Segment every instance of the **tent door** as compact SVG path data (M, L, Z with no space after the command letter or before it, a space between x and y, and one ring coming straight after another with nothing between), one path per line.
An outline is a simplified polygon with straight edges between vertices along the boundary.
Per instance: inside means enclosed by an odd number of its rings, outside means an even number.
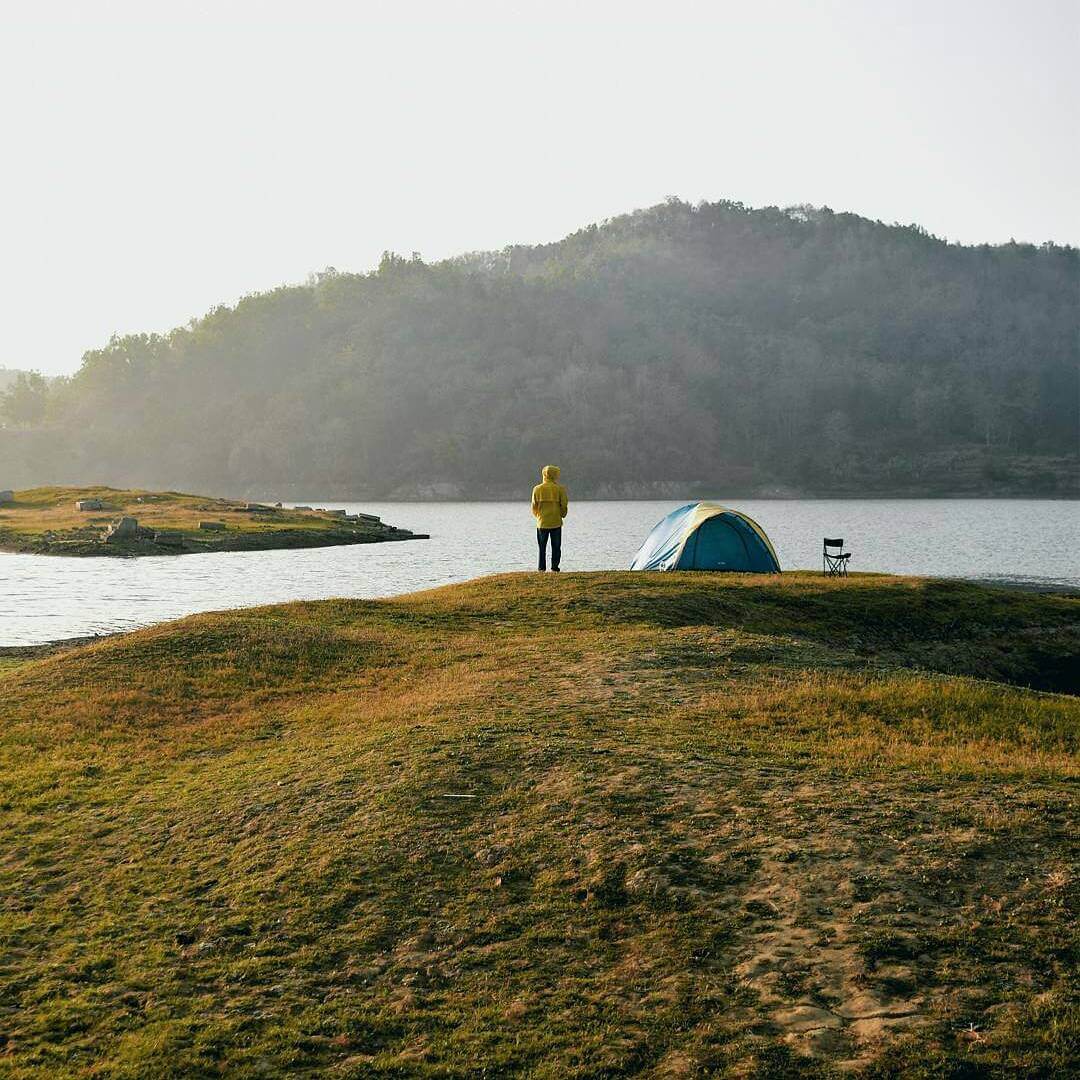
M742 571L749 570L752 561L743 538L735 528L719 517L713 517L702 523L691 539L693 546L689 561L688 569Z

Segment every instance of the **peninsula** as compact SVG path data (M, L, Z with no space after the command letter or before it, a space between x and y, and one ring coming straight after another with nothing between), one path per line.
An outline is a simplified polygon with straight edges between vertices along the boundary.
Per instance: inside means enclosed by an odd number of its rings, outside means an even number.
M295 508L173 492L115 489L107 487L41 487L27 490L0 492L0 551L71 556L135 556L316 547L420 539L429 537L386 524L374 515L348 514L343 510L303 507Z

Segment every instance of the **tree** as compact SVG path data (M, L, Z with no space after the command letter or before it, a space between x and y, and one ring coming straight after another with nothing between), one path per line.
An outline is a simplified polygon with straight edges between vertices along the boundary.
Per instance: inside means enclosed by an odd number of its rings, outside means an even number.
M27 372L19 371L8 389L0 395L0 417L13 426L33 426L42 422L47 415L49 392L48 381L39 373L35 371Z

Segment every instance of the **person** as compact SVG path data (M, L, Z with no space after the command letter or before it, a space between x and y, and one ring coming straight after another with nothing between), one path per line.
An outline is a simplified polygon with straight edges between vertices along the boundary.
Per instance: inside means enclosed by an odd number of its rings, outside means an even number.
M539 571L546 571L546 550L550 539L551 553L551 568L553 572L560 572L562 523L568 512L567 488L558 482L560 471L558 466L549 465L542 468L542 482L532 490L531 509L537 523L537 538L539 549Z

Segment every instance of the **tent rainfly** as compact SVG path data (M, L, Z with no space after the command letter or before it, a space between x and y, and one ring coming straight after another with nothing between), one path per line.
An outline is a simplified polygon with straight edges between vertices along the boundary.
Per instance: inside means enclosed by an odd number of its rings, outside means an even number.
M685 504L671 512L654 527L638 551L631 566L631 570L702 570L744 572L779 573L780 566L772 545L763 529L744 513L726 507L704 502Z

